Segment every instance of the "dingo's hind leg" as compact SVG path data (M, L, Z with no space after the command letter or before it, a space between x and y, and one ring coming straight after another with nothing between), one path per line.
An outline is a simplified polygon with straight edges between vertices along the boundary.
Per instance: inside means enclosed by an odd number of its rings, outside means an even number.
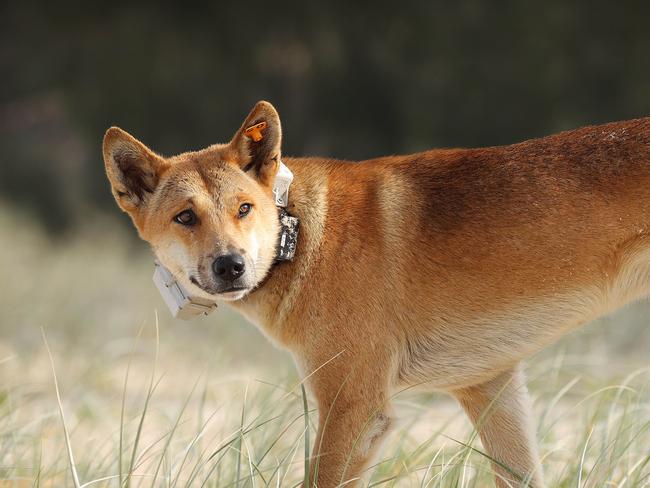
M539 488L543 486L542 475L531 416L531 408L523 373L518 366L484 383L453 392L476 427L488 455L500 464L493 464L497 478L496 483L498 487L529 486Z

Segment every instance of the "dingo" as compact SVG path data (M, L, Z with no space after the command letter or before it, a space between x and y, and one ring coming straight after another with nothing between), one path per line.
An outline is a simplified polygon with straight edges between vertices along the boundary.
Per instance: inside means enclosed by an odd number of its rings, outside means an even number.
M132 219L141 237L150 243L155 254L182 285L200 297L227 300L277 343L291 351L318 405L320 418L310 479L321 488L359 478L391 425L391 394L396 388L420 383L455 395L479 431L484 447L494 459L498 486L520 485L543 486L542 473L531 422L531 412L520 362L576 327L650 293L650 118L580 129L504 147L433 150L413 155L379 158L356 164L324 158L283 158L294 175L286 211L300 219L300 232L294 262L274 265L280 229L279 214L271 190L281 159L281 126L277 112L268 102L257 103L231 142L165 159L119 128L108 129L102 150L116 202Z

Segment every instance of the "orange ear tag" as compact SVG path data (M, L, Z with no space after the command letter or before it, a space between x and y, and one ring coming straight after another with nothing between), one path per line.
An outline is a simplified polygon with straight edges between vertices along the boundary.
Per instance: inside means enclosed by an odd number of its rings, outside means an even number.
M260 142L263 138L262 131L267 127L267 123L263 121L247 128L244 130L244 134L255 142Z

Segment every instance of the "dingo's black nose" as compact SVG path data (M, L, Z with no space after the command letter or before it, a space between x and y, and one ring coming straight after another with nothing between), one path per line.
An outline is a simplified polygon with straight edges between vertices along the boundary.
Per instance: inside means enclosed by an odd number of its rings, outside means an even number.
M218 280L233 281L245 273L245 261L242 255L233 253L223 255L216 258L212 265L213 271Z

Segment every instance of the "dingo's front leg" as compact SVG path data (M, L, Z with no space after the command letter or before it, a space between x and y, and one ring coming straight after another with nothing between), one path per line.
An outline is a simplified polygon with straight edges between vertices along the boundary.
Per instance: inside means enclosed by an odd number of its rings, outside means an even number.
M312 385L319 407L319 424L317 436L314 444L310 470L310 486L321 488L332 488L342 484L347 487L356 486L363 475L363 471L372 458L391 425L390 413L391 409L382 379L378 378L374 381L359 374L353 374L348 376L338 388L332 388L335 383L315 381Z
M496 483L498 487L531 486L537 488L544 486L533 426L531 420L531 408L524 377L519 365L484 383L453 392L479 432L483 444L489 455L502 465L495 464L494 467L497 478ZM501 467L506 465L508 469Z

